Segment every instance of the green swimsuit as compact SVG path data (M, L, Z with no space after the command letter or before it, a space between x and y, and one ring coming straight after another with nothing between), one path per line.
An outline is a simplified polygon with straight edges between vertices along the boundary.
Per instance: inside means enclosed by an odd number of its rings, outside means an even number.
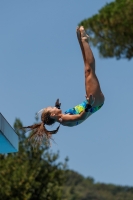
M71 109L67 109L69 110L65 111L65 115L66 114L74 115L79 114L86 109L87 105L88 105L88 101L86 100L84 101L80 104ZM92 114L99 110L103 105L102 103L102 105L94 107L92 107L87 111L90 112ZM76 126L77 125L79 124L77 120Z

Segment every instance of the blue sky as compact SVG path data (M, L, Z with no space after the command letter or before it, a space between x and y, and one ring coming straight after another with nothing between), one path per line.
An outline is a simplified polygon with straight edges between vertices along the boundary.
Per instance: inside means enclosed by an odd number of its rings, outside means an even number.
M12 126L16 118L20 118L24 126L32 124L35 120L35 113L39 110L50 105L54 105L56 99L59 98L62 103L62 109L63 111L74 106L83 101L85 97L83 61L81 53L75 32L77 24L82 20L95 14L108 2L112 2L107 0L79 1L71 0L63 1L59 0L53 1L51 0L47 1L43 0L37 1L33 0L13 1L0 1L0 70L0 111ZM96 182L112 183L119 185L133 185L133 127L133 121L132 117L133 109L133 82L132 78L133 70L133 61L100 58L97 48L92 48L96 61L96 72L100 82L102 90L105 96L105 104L101 109L82 124L72 128L62 126L54 139L57 144L53 144L50 150L54 152L60 151L60 156L59 160L63 162L65 157L69 156L69 168L74 170L80 173L86 177L90 176L94 178ZM58 126L56 124L48 129L54 129Z

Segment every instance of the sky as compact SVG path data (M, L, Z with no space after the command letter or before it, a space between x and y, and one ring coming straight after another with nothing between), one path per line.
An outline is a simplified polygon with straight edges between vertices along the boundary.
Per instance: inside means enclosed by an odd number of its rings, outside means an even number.
M76 36L76 28L79 22L97 13L104 5L112 1L106 0L80 1L70 0L64 1L58 0L54 1L41 0L37 1L33 0L28 0L19 1L15 0L11 1L0 1L0 111L10 124L13 126L15 119L19 118L25 126L35 123L35 113L41 109L48 106L53 106L58 97L62 104L62 108L63 112L67 109L72 107L82 102L85 98L84 73L84 69L82 56ZM50 149L53 153L59 152L59 161L64 162L65 157L69 157L68 167L86 177L90 176L94 178L95 182L110 183L118 185L124 185L133 186L133 105L132 101L133 97L133 61L124 59L118 60L114 58L104 59L100 57L97 49L91 46L96 62L96 72L103 92L105 96L105 103L103 107L79 126L71 127L65 127L61 126L59 132L54 137L55 142ZM48 129L52 130L56 129L57 123Z

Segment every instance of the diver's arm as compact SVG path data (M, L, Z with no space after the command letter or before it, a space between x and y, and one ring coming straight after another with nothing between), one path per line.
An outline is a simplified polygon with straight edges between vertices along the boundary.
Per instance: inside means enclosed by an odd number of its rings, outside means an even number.
M63 122L74 122L80 120L84 120L86 117L87 113L84 111L79 114L74 115L66 114L62 114L60 118L58 119L60 123Z

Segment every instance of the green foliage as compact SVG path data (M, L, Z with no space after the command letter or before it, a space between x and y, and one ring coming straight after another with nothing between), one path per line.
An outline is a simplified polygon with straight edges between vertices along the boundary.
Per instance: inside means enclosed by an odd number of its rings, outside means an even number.
M67 178L65 186L65 191L64 195L63 200L103 200L132 200L133 198L133 187L129 187L125 186L126 187L121 186L117 186L110 184L95 183L93 178L89 177L85 178L81 175L73 171L68 170L66 173L67 174Z
M56 162L60 154L54 154L49 151L48 147L44 147L33 150L29 143L27 143L27 139L24 131L20 130L22 123L17 118L14 124L14 128L19 137L20 142L19 147L19 152L17 153L5 155L0 155L0 199L9 200L36 200L36 199L40 200L44 199L51 200L55 199L60 200L62 199L62 186L65 179L65 175L64 171L66 166L66 161L64 164Z
M130 59L133 57L133 8L133 0L115 0L114 2L107 4L100 10L98 14L95 15L88 19L83 20L79 25L83 25L90 35L92 37L91 41L95 47L97 44L97 46L102 57L116 57L117 59L121 58L125 58Z
M67 166L67 158L64 164L56 162L59 156L58 152L57 154L52 153L48 148L44 146L35 150L27 142L27 138L25 132L22 130L20 131L22 124L20 120L17 118L14 124L14 128L16 132L19 136L20 143L19 144L19 152L17 153L5 155L0 155L0 200L133 200L133 187L128 187L116 186L111 184L107 184L95 183L94 179L90 177L85 178L81 175L71 170L66 170Z

